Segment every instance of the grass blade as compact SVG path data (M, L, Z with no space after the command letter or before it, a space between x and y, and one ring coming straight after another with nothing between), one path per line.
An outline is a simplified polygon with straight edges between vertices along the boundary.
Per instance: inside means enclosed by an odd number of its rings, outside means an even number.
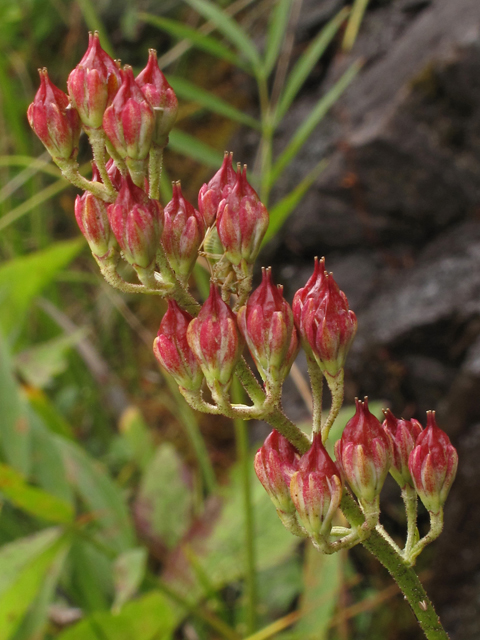
M269 23L264 63L263 67L265 76L268 77L276 63L280 49L282 45L288 24L292 4L292 0L278 0L272 13L272 17Z
M188 40L195 46L200 49L223 60L227 61L241 68L246 67L238 55L220 42L215 38L211 36L203 34L199 31L174 20L163 17L152 15L141 11L138 15L138 19L148 23L175 37Z
M347 27L345 33L342 45L343 50L347 52L351 50L355 42L365 12L369 3L369 0L355 0Z
M329 45L332 41L349 12L349 8L344 8L324 27L300 57L290 73L284 90L278 104L276 112L276 122L279 123L285 115L299 91L315 65Z
M98 8L98 3L95 3L90 0L76 0L88 28L92 31L98 31L102 47L111 57L115 58L115 54L114 49L111 44L106 30L105 30L102 22L97 14L96 5Z
M261 128L260 123L254 118L234 107L215 95L182 78L174 76L170 76L168 80L179 97L185 100L190 100L197 103L213 112L250 127L257 130Z
M211 147L190 135L180 130L173 130L169 136L169 144L171 149L201 163L215 168L219 168L223 160L223 154L215 150ZM1 219L0 221L0 230L1 228Z
M262 65L258 51L254 44L237 22L211 2L207 0L186 0L187 3L206 19L212 21L220 32L250 61L252 65L257 71L261 71Z
M359 71L362 65L358 61L353 63L329 91L321 98L308 117L295 132L287 147L280 156L273 167L270 176L270 185L274 185L282 173L296 156L305 143L323 118L329 110L335 103Z

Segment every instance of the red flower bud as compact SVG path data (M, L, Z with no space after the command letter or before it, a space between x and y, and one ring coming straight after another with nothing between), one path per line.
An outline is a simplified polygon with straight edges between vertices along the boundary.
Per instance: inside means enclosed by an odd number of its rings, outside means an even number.
M107 207L104 202L87 191L81 197L77 196L75 203L75 215L79 228L87 240L93 254L100 258L105 255L116 242L111 230L108 218Z
M163 227L163 211L158 201L148 198L145 192L134 184L129 176L123 179L122 186L115 202L108 207L108 216L112 230L121 248L125 258L130 264L145 268L149 267L154 260L159 245L159 241Z
M422 431L422 427L418 421L414 419L410 420L397 419L389 409L384 412L386 420L383 423L384 430L390 435L393 445L393 459L390 473L402 489L407 484L413 487L413 481L408 466L410 454L414 447L417 439Z
M153 350L156 357L161 364L172 376L179 386L190 391L196 391L201 387L203 376L199 363L188 344L186 335L189 324L193 318L185 311L181 309L175 301L168 300L168 309L161 322L158 334L154 341Z
M429 411L427 415L427 427L418 437L409 458L409 469L417 492L426 509L433 513L438 513L444 505L456 474L458 462L458 455L455 448L451 444L448 435L436 425L435 412Z
M243 339L237 327L236 316L230 308L222 299L216 286L212 283L210 289L210 294L199 313L198 317L190 323L187 333L187 341L200 363L207 382L210 387L214 386L217 381L226 389L230 384L234 370L243 350Z
M163 245L170 264L177 275L184 279L190 275L198 256L198 251L204 236L204 223L200 214L182 195L180 183L173 183L173 194L172 199L164 208L164 228L162 238Z
M357 330L357 321L354 312L349 310L348 302L345 295L339 288L332 275L324 272L324 259L315 261L314 273L305 286L296 293L292 304L295 321L304 346L308 352L310 349L320 368L331 376L335 376L343 368L347 354Z
M40 87L36 94L34 101L29 107L27 113L29 124L46 148L54 160L67 160L76 158L78 151L78 145L81 128L80 120L77 111L71 107L68 96L54 85L49 79L47 69L39 69L40 81Z
M137 160L144 160L148 155L151 145L155 122L155 116L152 108L137 85L131 67L126 65L123 70L123 81L111 105L106 109L103 119L103 125L105 132L117 153L124 159Z
M217 215L217 229L220 240L225 250L225 255L234 266L239 265L243 259L248 264L253 264L260 250L261 243L268 227L269 219L267 210L252 187L248 183L246 176L246 165L243 169L238 165L236 181L228 194L219 204Z
M154 110L155 116L155 127L153 139L154 143L162 147L166 145L168 141L168 136L174 124L178 111L178 102L175 94L172 88L159 68L156 51L150 48L148 62L145 68L136 78L136 83Z
M292 514L296 511L290 494L290 484L292 476L299 468L300 457L294 446L283 436L274 429L267 438L264 444L257 452L254 463L256 475L267 492L279 514Z
M198 208L204 219L207 227L212 226L217 216L218 207L221 201L228 196L236 181L236 174L232 166L232 158L233 154L226 152L224 158L221 168L219 170L208 183L204 184L199 191L198 200Z
M298 514L298 520L309 535L328 535L331 529L333 517L340 503L343 492L343 486L339 470L327 452L322 442L320 434L315 434L311 448L301 458L298 471L292 477L290 489L292 499Z
M122 185L123 179L122 175L120 171L112 158L106 162L106 167L107 173L110 180L115 189L119 191Z
M262 275L262 283L251 295L246 305L239 310L237 318L239 327L246 341L248 347L263 380L275 385L281 385L288 373L298 353L299 343L297 332L293 320L293 313L288 303L283 297L283 287L272 284L271 269L264 269Z
M114 61L101 47L98 32L89 33L89 42L87 50L80 62L70 74L67 83L70 97L78 112L83 125L87 128L98 128L102 126L103 116L106 109L112 102L122 82L120 72Z
M364 403L356 399L356 414L347 424L340 439L335 446L335 451L337 462L350 486L361 502L372 504L379 495L392 463L393 455L393 448L390 437L382 428L381 424L368 408L368 400L366 397Z

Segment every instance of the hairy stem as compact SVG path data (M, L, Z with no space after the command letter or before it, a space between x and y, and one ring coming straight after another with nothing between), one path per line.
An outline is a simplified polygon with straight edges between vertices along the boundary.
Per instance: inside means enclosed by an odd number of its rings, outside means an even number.
M101 178L106 189L110 196L115 200L117 196L117 193L112 184L106 169L106 149L105 145L106 141L106 135L103 129L90 129L87 131L92 149L93 157Z
M417 537L417 509L418 499L417 494L414 488L408 484L402 488L402 499L404 501L407 519L407 538L404 553L405 557L409 558Z
M319 433L321 430L322 408L323 380L323 374L315 360L309 353L306 354L307 360L308 372L311 384L313 405L313 425L312 427L313 433ZM325 444L326 438L321 437L324 444Z
M326 372L324 374L332 397L332 401L329 413L322 427L322 441L324 442L327 440L329 432L334 423L343 404L344 392L344 370L343 368L334 376L332 376Z
M56 159L56 163L62 171L62 175L73 185L82 190L91 192L95 196L106 202L111 203L115 201L117 194L115 190L109 191L106 186L100 183L88 180L79 173L79 164L74 160L60 161Z
M163 163L163 153L164 147L159 147L158 145L152 144L149 154L149 164L148 168L149 180L149 197L158 200L160 195L160 181Z
M406 560L410 565L414 564L416 559L425 547L439 537L443 529L443 509L437 514L429 512L430 518L430 529L427 535L418 542L416 543L408 556L406 554Z

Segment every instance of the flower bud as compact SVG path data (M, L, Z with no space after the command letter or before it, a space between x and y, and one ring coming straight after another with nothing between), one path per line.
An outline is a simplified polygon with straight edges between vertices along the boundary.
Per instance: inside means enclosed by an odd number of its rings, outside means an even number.
M161 322L158 334L154 341L153 350L157 359L166 370L175 380L179 386L189 391L196 391L201 387L203 376L199 363L188 344L187 339L187 329L193 317L185 311L181 309L175 301L168 300L168 309Z
M217 382L227 390L230 385L234 370L243 350L243 339L237 327L236 316L227 304L222 299L216 286L212 283L210 289L210 294L199 313L198 317L190 323L187 333L187 340L190 347L199 361L208 384L211 388Z
M262 275L262 283L251 295L246 304L238 312L237 320L240 329L263 380L270 385L281 386L289 371L298 353L299 343L297 332L293 320L293 313L288 303L283 297L283 287L273 285L271 274L271 269L264 269Z
M408 484L413 488L413 481L408 466L410 454L414 447L417 439L422 431L422 427L418 421L414 419L410 420L397 419L391 411L388 409L384 411L385 417L383 424L384 430L390 435L393 445L393 456L392 467L389 469L391 474L402 489Z
M447 434L437 426L434 412L430 411L427 414L427 427L418 437L409 458L409 468L417 493L427 510L433 513L439 513L445 502L456 474L458 462L458 455Z
M335 453L337 462L353 491L363 504L372 504L379 495L392 463L393 455L393 448L390 437L382 428L381 424L368 408L368 398L363 402L356 399L356 414L347 424L340 439L335 446Z
M120 72L114 61L101 47L98 32L89 33L89 42L87 50L80 62L70 74L67 83L70 97L78 112L83 125L87 128L101 128L105 109L111 104L122 82Z
M217 228L219 237L225 251L225 255L232 265L238 266L243 260L248 264L253 264L260 250L261 243L268 227L269 219L267 210L252 187L248 183L246 176L246 165L243 169L238 165L236 180L228 195L220 202L217 214Z
M307 533L312 536L329 534L332 526L332 519L340 503L343 492L343 486L339 470L327 452L321 440L321 434L315 433L311 448L301 457L298 470L292 477L290 489L292 499L298 514L299 523L303 526Z
M232 153L225 152L224 159L221 167L209 182L203 185L199 191L198 200L198 208L204 219L207 227L211 227L216 220L218 207L221 201L228 196L236 181L236 174L232 166Z
M115 239L111 231L108 218L107 207L103 201L87 191L81 196L77 196L75 203L75 216L80 229L87 241L93 254L100 258L107 254L111 247L116 245Z
M40 87L36 94L34 101L29 107L27 113L29 124L55 161L63 161L76 158L78 151L78 145L81 129L80 119L76 110L70 105L68 96L54 85L49 78L47 68L39 69L40 81Z
M163 226L163 211L158 201L148 198L145 192L134 184L129 176L123 179L122 185L115 202L108 207L108 216L112 230L122 250L124 257L130 264L144 268L150 267L155 259Z
M172 199L164 208L164 228L162 238L163 245L170 264L177 275L182 279L186 279L192 271L198 256L198 251L204 236L204 223L200 214L182 195L180 183L173 183L173 194Z
M141 91L152 107L155 114L155 127L153 137L153 142L160 147L164 147L168 142L168 136L173 126L177 116L178 110L178 102L174 91L159 68L156 51L150 48L148 62L145 68L136 78L136 82Z
M339 288L332 275L324 272L324 260L315 261L314 273L305 286L296 293L292 304L295 322L299 331L305 349L313 354L320 368L331 376L336 376L344 366L347 354L357 330L357 321L354 312L350 311L346 296Z

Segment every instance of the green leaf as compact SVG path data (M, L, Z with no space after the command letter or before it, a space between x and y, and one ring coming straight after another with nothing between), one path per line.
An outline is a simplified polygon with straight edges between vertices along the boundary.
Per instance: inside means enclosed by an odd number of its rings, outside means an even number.
M331 107L333 106L361 68L361 63L355 62L349 68L326 94L322 97L306 119L298 128L286 148L273 166L270 178L270 184L273 185L299 152L302 147Z
M168 80L179 97L195 102L213 112L245 125L249 126L254 129L260 130L261 126L259 122L254 118L234 107L209 91L207 91L184 79L176 76L169 76Z
M312 171L288 194L279 202L271 208L269 213L270 217L270 222L267 231L263 240L263 244L265 244L274 237L290 214L301 201L306 193L317 178L329 163L323 158Z
M292 0L278 0L275 5L271 14L271 18L269 22L265 56L263 67L264 73L267 78L277 62L278 55L284 40L285 34L288 24L292 4Z
M125 603L135 595L143 580L145 574L147 558L147 550L141 546L127 551L119 555L115 561L113 568L114 583L115 589L115 597L112 612L119 613Z
M72 507L69 503L38 488L27 484L22 475L7 465L0 463L0 490L3 495L18 508L23 510L33 515L55 523L68 524L72 522L74 516L74 512Z
M43 425L51 432L56 433L69 439L74 439L74 433L72 428L59 412L55 405L49 399L41 389L29 387L25 389L25 393L31 407L34 409L35 415L41 419Z
M349 8L344 8L323 28L300 57L293 68L288 77L275 113L275 120L277 124L282 120L302 86L317 62L330 44L344 21L349 12Z
M215 168L219 168L223 160L223 154L192 136L175 128L169 135L169 147L176 152L186 156L201 163Z
M21 104L19 108L19 98L16 85L11 81L10 68L6 57L0 52L0 93L2 96L2 109L5 120L8 125L8 132L14 140L17 150L23 153L28 152L29 141L26 128L24 124L24 115Z
M111 559L101 550L88 540L78 535L74 538L65 573L62 581L62 585L71 600L88 613L108 610L112 599L114 590L112 569L113 565Z
M120 438L122 439L129 454L129 459L134 461L138 465L141 470L145 470L155 453L154 442L151 432L145 422L140 410L130 405L123 413L120 419L119 424Z
M103 612L96 613L56 636L57 640L170 640L177 622L177 618L173 612L171 605L162 594L156 591L152 591L142 597L127 604L119 614Z
M59 242L44 250L13 259L0 267L0 326L6 334L19 327L22 323L33 298L41 292L43 288L51 282L59 271L65 268L84 247L83 237L78 239Z
M187 3L206 19L212 21L220 32L249 60L257 71L261 71L262 63L258 52L253 42L236 21L211 2L207 0L186 0Z
M140 12L137 17L141 20L153 25L175 37L189 40L196 47L221 59L231 63L240 68L246 68L240 57L229 49L215 38L201 33L197 30L171 19Z
M18 627L22 618L42 587L49 571L59 554L64 554L66 547L69 543L69 538L62 535L61 529L48 529L34 535L3 546L0 552L0 565L3 569L0 573L0 640L8 640Z

